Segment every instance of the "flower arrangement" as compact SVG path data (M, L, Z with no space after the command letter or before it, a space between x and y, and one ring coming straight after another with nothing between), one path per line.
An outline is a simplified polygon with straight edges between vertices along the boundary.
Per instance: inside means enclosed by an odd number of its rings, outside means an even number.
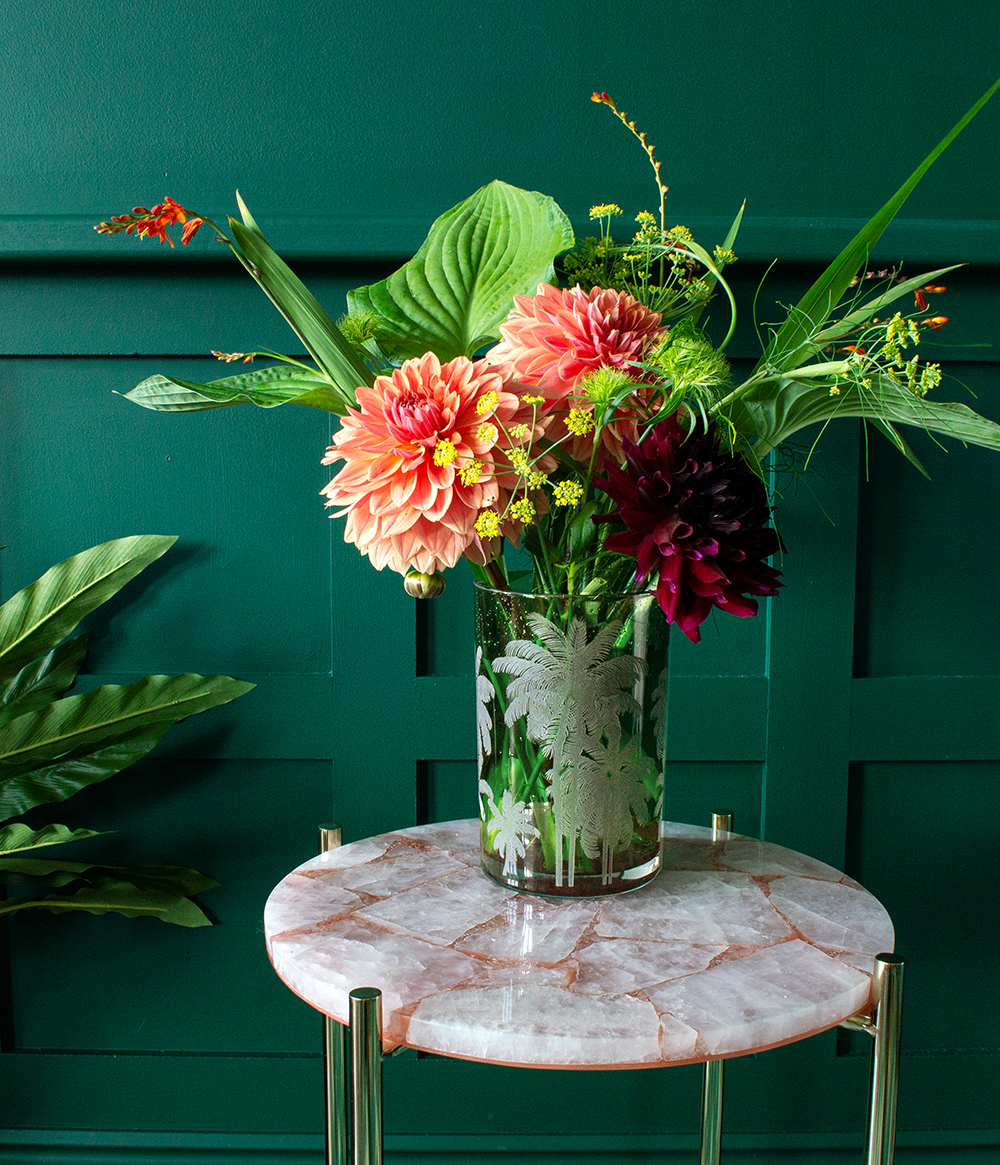
M95 229L171 242L168 231L180 224L185 245L203 225L210 227L275 303L302 342L312 362L271 352L213 353L228 363L270 356L279 363L203 384L154 375L126 395L141 405L163 411L195 411L246 402L268 407L289 402L328 410L343 418L322 462L339 467L322 495L345 524L345 537L380 570L387 566L403 575L411 595L431 596L444 586L440 573L465 558L481 584L503 591L512 587L503 544L520 545L531 558L533 591L573 595L652 590L667 619L696 642L700 626L714 608L745 618L782 584L771 560L781 545L771 525L764 466L767 456L803 428L861 416L917 463L898 426L912 425L1000 450L1000 427L961 404L933 401L942 370L916 355L921 336L943 322L927 306L947 268L906 278L892 271L871 291L865 282L869 251L922 175L993 94L993 86L838 256L781 323L771 328L752 374L737 383L724 355L735 325L735 299L725 279L742 217L710 252L665 218L666 192L654 148L605 92L592 95L636 138L653 168L659 210L642 212L628 242L615 242L610 230L619 208L609 203L590 210L600 235L578 242L562 209L544 195L493 182L438 218L415 257L385 280L349 293L347 314L336 324L268 244L241 198L228 232L171 199L112 218ZM706 310L717 303L725 309L721 339L709 339Z

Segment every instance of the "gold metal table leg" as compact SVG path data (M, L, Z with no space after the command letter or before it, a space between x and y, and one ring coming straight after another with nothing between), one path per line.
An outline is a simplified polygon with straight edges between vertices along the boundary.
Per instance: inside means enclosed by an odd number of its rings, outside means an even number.
M873 1038L871 1089L867 1144L866 1165L892 1165L894 1154L901 1018L904 961L891 953L876 955L873 979L873 1009L871 1030Z
M350 1023L349 1034L351 1077L350 1081L352 1165L382 1165L383 1153L382 1118L382 1091L381 992L374 988L356 988L349 993Z
M721 1140L724 1061L714 1060L705 1063L703 1081L699 1159L699 1165L719 1165L721 1153ZM720 840L722 834L732 831L732 813L714 813L712 824L714 842Z
M323 1043L325 1090L325 1131L326 1165L348 1165L348 1093L346 1048L347 1034L345 1026L324 1015L323 1020ZM342 845L342 831L339 825L325 824L319 826L319 852L324 853Z
M704 1069L699 1157L699 1165L718 1165L721 1153L721 1128L724 1060L714 1060L706 1063Z

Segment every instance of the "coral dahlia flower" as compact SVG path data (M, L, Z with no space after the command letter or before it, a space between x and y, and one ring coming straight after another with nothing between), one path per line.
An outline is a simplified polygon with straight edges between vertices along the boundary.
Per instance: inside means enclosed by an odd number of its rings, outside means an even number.
M639 360L648 344L661 332L661 317L624 292L596 287L586 293L579 286L566 290L542 284L535 296L514 296L514 308L500 329L503 340L489 352L489 360L513 373L521 383L542 387L547 395L563 395L572 390L584 375L606 364L627 371L631 361Z
M663 332L660 316L624 292L596 287L585 293L580 286L565 290L542 284L534 296L514 296L514 308L501 328L502 341L489 352L488 360L526 385L536 386L547 399L547 408L566 412L571 407L588 409L590 402L576 393L581 379L604 365L634 375L633 362L641 360L650 344ZM613 423L602 439L614 455L619 454L621 434ZM575 457L589 456L588 443L577 440L569 445Z
M403 574L410 569L429 574L454 565L475 538L475 522L482 509L495 503L498 493L490 454L522 402L506 389L503 377L484 363L459 356L443 366L432 352L404 363L389 376L379 376L371 388L357 388L358 409L349 409L322 462L326 465L342 459L346 463L324 489L328 506L343 506L333 517L346 515L345 541L354 544L380 570L386 565Z
M762 561L781 548L776 532L766 525L770 518L765 486L742 459L721 451L715 432L697 429L688 437L674 416L657 424L639 445L624 441L625 467L606 466L606 480L593 483L616 502L618 509L593 521L624 523L626 530L610 534L604 541L605 548L637 556L636 582L639 586L655 575L657 599L669 622L676 624L693 643L700 640L699 627L714 607L741 617L757 615L757 596L774 596L780 586L780 572Z

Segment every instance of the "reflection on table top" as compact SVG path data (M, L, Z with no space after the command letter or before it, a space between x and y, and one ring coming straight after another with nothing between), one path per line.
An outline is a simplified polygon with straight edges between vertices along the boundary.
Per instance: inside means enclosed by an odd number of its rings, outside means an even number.
M278 884L265 906L267 952L283 982L315 1008L346 1024L350 989L375 986L382 991L384 1050L402 1045L456 1057L520 1066L600 1069L650 1067L754 1052L827 1029L868 1006L874 955L893 949L893 928L884 907L857 883L829 866L785 848L730 833L715 842L709 829L664 823L664 868L654 883L622 896L566 901L516 893L491 882L479 868L479 822L461 821L403 829L344 846L307 861Z

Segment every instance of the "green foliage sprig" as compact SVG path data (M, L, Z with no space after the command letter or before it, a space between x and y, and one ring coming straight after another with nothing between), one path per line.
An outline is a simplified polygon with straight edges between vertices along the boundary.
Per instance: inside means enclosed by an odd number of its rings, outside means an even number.
M149 752L175 722L238 697L255 686L226 676L151 675L129 685L103 685L81 695L68 695L86 653L87 635L67 639L82 618L98 607L174 544L175 537L146 535L124 538L93 547L58 564L0 606L0 884L33 883L41 889L38 897L10 897L0 903L0 917L31 908L151 916L183 926L209 925L209 920L191 897L219 883L194 870L176 866L113 866L25 855L30 852L97 835L94 831L53 824L37 829L13 819L40 805L60 801L127 768Z

